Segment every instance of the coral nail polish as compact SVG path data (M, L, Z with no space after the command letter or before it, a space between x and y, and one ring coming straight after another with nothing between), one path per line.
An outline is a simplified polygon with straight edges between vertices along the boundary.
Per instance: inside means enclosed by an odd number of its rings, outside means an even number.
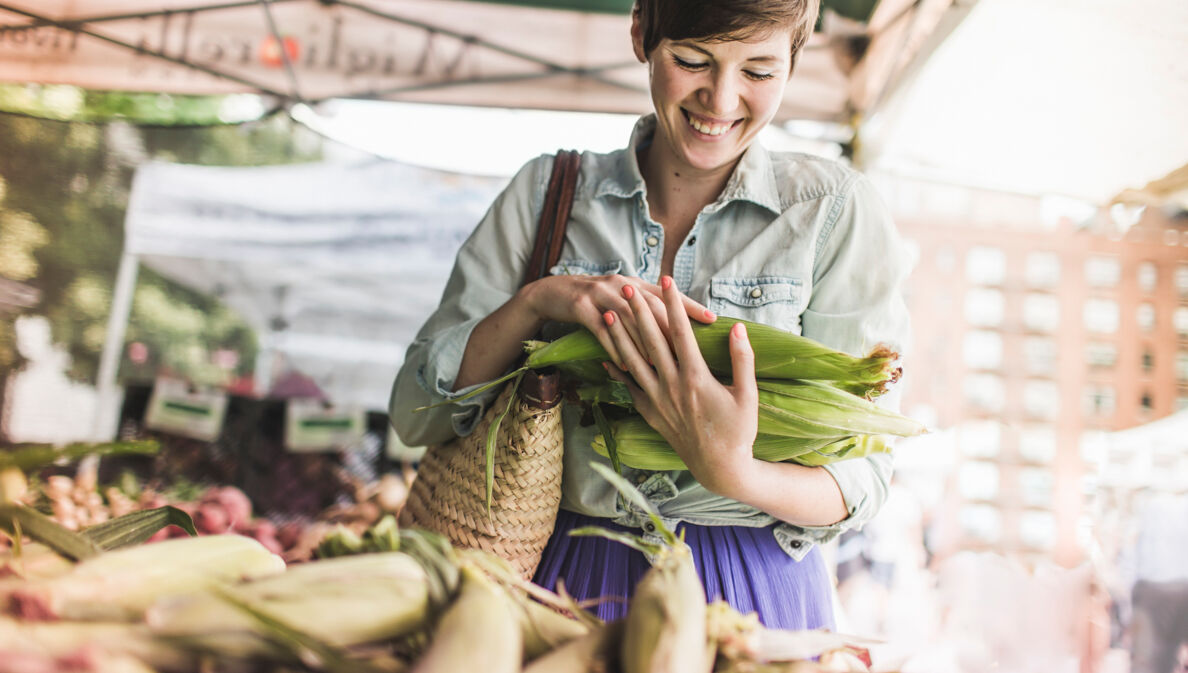
M634 296L634 288L629 285L624 285L622 291L625 298L630 299Z
M603 314L604 322L609 326L613 325L615 321L615 317L614 312L608 311Z
M661 287L666 290L672 287L673 281L672 277L666 275L661 278Z

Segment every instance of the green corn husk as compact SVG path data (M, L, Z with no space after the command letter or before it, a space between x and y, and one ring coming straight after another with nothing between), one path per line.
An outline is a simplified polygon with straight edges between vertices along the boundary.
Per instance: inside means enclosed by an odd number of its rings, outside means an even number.
M759 390L759 432L797 437L843 436L853 434L883 434L904 437L916 436L927 432L926 427L914 420L823 382L807 380L779 381L760 379L757 383Z
M808 338L770 326L721 316L713 324L693 324L693 333L702 354L710 368L716 375L729 377L733 372L729 351L729 331L735 323L744 322L755 355L756 375L763 378L835 381L849 392L868 398L880 396L888 385L898 380L901 370L893 365L899 355L884 346L877 347L866 357L860 358L830 348ZM588 382L606 380L594 370L602 368L575 365L582 361L600 362L608 359L608 355L591 332L580 328L552 342L527 342L525 368L536 369L554 365L566 371L573 370L581 380Z
M886 437L881 435L856 435L827 438L800 438L763 434L759 434L753 445L753 455L758 459L770 462L783 462L788 461L815 466L890 451L890 445ZM633 416L625 418L612 424L619 458L622 464L630 468L658 471L689 469L663 437L640 417ZM595 452L609 458L604 436L599 434L591 445Z

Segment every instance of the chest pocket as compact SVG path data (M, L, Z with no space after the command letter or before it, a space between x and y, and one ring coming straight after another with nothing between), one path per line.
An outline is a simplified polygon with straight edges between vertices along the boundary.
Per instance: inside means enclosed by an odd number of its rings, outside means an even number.
M805 304L805 289L802 279L790 277L761 276L744 278L732 277L711 279L710 292L710 309L720 315L762 323L800 334L800 316Z
M620 272L623 264L621 260L615 260L603 262L592 262L584 260L562 259L554 266L550 268L549 274L554 276L569 275L588 275L592 276L605 275L612 275Z

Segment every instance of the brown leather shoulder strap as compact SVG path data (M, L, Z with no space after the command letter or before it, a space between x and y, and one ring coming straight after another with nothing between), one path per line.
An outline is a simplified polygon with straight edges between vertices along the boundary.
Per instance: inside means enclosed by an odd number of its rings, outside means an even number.
M540 218L533 252L526 270L523 283L527 284L545 276L559 259L572 204L580 165L580 153L570 150L562 150L557 153Z

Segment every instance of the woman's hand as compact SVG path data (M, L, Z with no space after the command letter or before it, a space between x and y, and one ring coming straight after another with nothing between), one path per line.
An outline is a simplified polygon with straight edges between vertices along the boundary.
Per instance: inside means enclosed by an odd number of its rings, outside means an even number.
M733 385L720 384L708 368L694 338L684 298L668 275L660 279L668 329L662 329L645 291L637 291L629 281L620 290L629 308L605 311L602 318L621 357L621 368L607 367L612 376L628 386L638 412L668 441L701 485L720 495L739 499L757 466L751 450L757 433L758 393L755 380L754 357L743 323L735 324L730 333L730 350L733 368ZM628 317L639 335L630 334Z
M670 335L671 309L666 307L659 287L616 274L599 276L583 275L549 276L528 284L518 294L537 318L538 324L548 321L579 323L593 333L614 362L622 368L625 360L602 317L608 310L622 317L618 326L639 343L642 337L638 325L637 313L649 313L653 325L664 335ZM689 318L705 323L712 323L717 317L701 304L677 292L676 314L687 327ZM633 309L629 303L634 293L638 309ZM626 287L631 289L626 295L622 289Z

